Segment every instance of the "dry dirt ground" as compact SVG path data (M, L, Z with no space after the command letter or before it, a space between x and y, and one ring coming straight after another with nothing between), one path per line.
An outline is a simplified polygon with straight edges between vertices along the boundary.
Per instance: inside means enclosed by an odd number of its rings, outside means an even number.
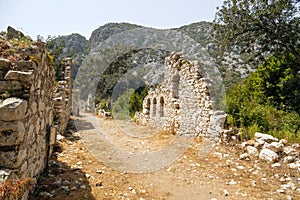
M49 163L49 168L38 181L36 189L29 199L52 199L56 200L67 199L75 200L92 199L100 200L105 199L130 199L134 200L167 199L194 200L228 199L300 199L300 179L299 172L288 168L284 164L280 167L273 167L269 164L256 160L239 160L239 155L244 152L233 145L225 145L217 143L211 144L200 138L196 138L192 141L177 142L177 136L149 128L137 126L133 123L110 120L96 117L90 114L83 113L81 117L74 120L77 125L71 124L64 138L60 138L52 159ZM280 190L283 186L287 190ZM139 157L144 155L144 158Z

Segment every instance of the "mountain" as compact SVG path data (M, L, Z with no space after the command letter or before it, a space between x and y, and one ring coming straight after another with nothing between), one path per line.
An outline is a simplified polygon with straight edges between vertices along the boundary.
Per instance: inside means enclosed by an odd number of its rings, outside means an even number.
M164 58L171 52L163 50L163 46L176 47L176 42L186 42L187 48L190 43L200 44L201 49L198 54L205 51L205 56L211 58L210 62L214 62L218 68L227 88L232 83L246 76L256 68L249 65L242 64L244 60L250 60L252 55L240 55L237 47L231 51L221 54L215 44L213 23L207 22L197 22L177 28L170 29L170 33L166 30L170 36L173 44L162 44L162 50L159 45L152 48L152 50L146 49L139 49L139 47L152 42L154 40L160 40L160 30L153 29L134 24L124 23L109 23L102 26L93 31L89 40L78 34L73 34L66 36L61 36L51 40L50 51L55 52L54 50L61 46L63 47L60 53L60 57L70 56L74 58L76 63L74 75L77 75L77 69L80 72L74 82L74 86L82 90L83 99L87 97L89 93L94 93L98 96L99 100L110 98L112 94L112 89L117 83L118 79L127 73L129 69L134 68L137 64L141 66L155 66L164 62ZM146 28L146 34L135 38L135 32L142 32ZM190 50L196 52L198 47L192 46ZM128 39L122 38L125 32ZM124 41L119 45L116 40ZM148 58L152 58L152 65ZM146 35L148 30L151 36ZM163 43L168 41L160 41Z
M96 47L99 43L104 41L110 37L111 35L120 33L126 31L131 30L136 28L140 28L143 27L138 25L127 23L109 23L102 26L101 26L92 32L89 42L91 44L91 48L92 48Z

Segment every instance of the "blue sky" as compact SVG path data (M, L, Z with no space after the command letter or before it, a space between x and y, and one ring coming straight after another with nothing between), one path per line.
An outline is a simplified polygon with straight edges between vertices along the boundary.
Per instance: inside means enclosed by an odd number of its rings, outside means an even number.
M109 22L127 22L157 28L172 28L200 21L212 21L217 7L222 5L223 0L145 0L56 0L0 0L0 31L5 31L8 25L12 26L20 30L34 38L38 35L46 37L49 35L65 35L73 33L78 33L85 36L88 40L93 30Z

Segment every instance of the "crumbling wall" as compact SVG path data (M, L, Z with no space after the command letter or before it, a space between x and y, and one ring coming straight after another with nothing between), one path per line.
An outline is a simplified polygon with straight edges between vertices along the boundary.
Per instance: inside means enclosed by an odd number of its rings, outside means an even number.
M137 122L144 125L149 125L168 130L180 135L191 136L204 136L213 139L217 139L222 128L222 123L225 116L223 111L215 111L208 87L208 80L201 75L201 68L197 66L185 59L179 54L173 54L165 60L164 82L154 89L150 90L143 102L143 113L136 113Z
M2 178L15 177L36 177L46 166L51 147L50 143L51 137L51 126L53 122L53 103L54 71L47 53L44 43L38 42L32 42L26 47L21 46L15 50L11 44L7 42L7 47L23 60L16 57L7 57L11 59L0 58L0 153L0 171L5 172Z
M52 57L46 50L44 42L34 42L9 26L6 38L0 35L0 183L9 178L15 179L24 177L29 178L37 178L39 174L43 171L48 164L48 160L51 155L56 138L56 133L64 133L71 112L72 96L72 77L73 61L69 58L64 59L62 63L63 79L56 83L54 79L54 70L52 64ZM23 200L27 197L25 193Z
M72 80L73 60L70 58L67 58L63 59L61 67L62 67L62 79L57 82L57 85L55 89L53 102L54 100L54 123L57 130L57 134L62 134L65 132L70 115L72 111Z

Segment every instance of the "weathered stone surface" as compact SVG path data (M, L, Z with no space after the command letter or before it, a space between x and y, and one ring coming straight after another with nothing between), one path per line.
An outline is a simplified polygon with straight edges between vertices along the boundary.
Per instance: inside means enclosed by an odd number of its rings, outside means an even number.
M283 149L284 145L281 143L277 142L273 142L267 146L267 148L275 152L276 153L281 152Z
M271 143L272 142L277 142L278 140L278 139L270 135L257 132L256 132L254 136L256 140L260 139L264 141L265 142Z
M261 139L256 139L256 143L255 141L254 147L259 148L257 149L261 149L265 143L265 141Z
M8 91L6 92L13 90L18 90L22 89L22 86L20 82L18 81L0 81L0 92L4 92Z
M0 67L3 68L9 68L11 64L11 63L8 59L0 58Z
M247 146L246 150L247 148L247 153L251 156L259 156L259 152L255 147L251 146Z
M277 154L273 151L269 149L265 148L263 149L262 149L259 155L259 157L262 161L263 160L273 163L278 160L278 154Z
M19 121L15 121L11 122L1 122L0 125L0 146L11 146L20 144L23 140L23 137L25 132L25 128L23 123Z
M216 111L213 108L213 102L209 94L209 84L207 79L201 77L200 70L201 72L200 66L193 63L185 59L179 53L174 53L165 59L166 66L164 73L164 82L156 88L149 91L143 102L143 113L136 115L137 123L145 125L151 125L161 129L170 131L179 135L192 136L202 136L217 141L220 135L225 117L224 112Z
M290 146L286 146L288 147L284 147L283 150L284 155L293 156L299 156L299 152L298 152L293 148Z
M7 40L14 39L14 38L18 39L25 36L24 35L22 32L16 30L10 26L8 26L7 31L7 35L6 33Z
M283 158L283 163L290 163L294 161L295 161L295 157L293 156L287 156Z
M240 155L239 158L240 160L244 160L250 157L248 153L244 153Z
M26 72L11 70L5 75L4 79L5 78L7 80L16 80L29 82L33 80L34 76L33 72L32 71Z
M0 153L1 167L4 168L15 169L17 168L19 163L17 162L18 158L18 151L14 150L10 150L12 151L0 151Z
M0 120L5 121L11 121L24 119L27 109L27 101L22 99L16 98L12 97L14 98L9 98L0 103L0 111L1 115L0 116Z
M30 60L28 61L19 61L17 62L15 67L17 70L24 71L35 70L37 66L38 65L34 62Z

